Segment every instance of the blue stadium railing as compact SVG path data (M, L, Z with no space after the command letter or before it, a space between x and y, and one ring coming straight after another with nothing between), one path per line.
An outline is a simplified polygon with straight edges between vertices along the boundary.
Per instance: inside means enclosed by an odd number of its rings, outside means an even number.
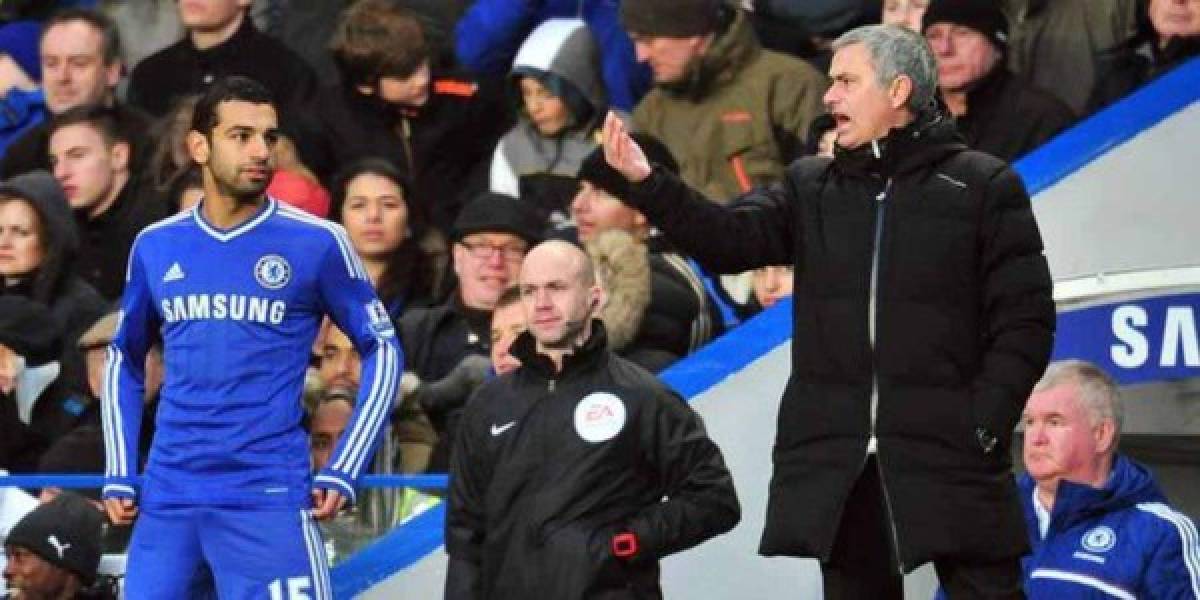
M35 474L29 475L12 475L0 476L0 488L7 487L32 488L55 487L67 489L77 489L100 488L103 484L103 476L97 475ZM444 474L430 474L428 475L365 475L360 479L359 488L397 488L406 487L427 490L442 490L448 486L448 476Z

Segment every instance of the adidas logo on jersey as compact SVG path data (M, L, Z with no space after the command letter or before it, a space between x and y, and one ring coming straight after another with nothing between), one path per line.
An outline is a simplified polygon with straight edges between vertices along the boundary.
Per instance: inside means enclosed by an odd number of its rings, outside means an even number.
M184 279L185 275L181 267L178 262L174 262L167 271L162 280L165 283L177 281Z

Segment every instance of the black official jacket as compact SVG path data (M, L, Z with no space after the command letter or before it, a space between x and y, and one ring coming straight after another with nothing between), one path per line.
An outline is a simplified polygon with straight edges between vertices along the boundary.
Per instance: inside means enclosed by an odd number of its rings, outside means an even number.
M658 560L731 529L741 516L731 476L716 445L708 438L700 418L681 398L646 371L608 352L602 323L593 320L593 335L583 348L566 358L558 374L549 359L535 353L533 337L523 333L511 350L525 366L482 386L467 406L452 455L446 545L450 558L446 595L447 600L535 598L562 600L660 598ZM639 552L631 559L616 559L610 551L613 534L628 531L638 536Z
M910 125L855 150L839 150L834 160L810 157L791 164L782 183L744 195L733 209L716 205L661 169L632 188L631 201L672 243L713 272L730 273L776 264L794 264L792 371L780 403L767 517L760 551L765 554L829 558L844 503L866 462L874 438L896 553L905 571L943 556L997 561L1022 555L1028 547L1009 456L1010 437L1030 391L1047 366L1056 318L1051 283L1040 235L1027 194L1017 174L1002 161L963 146L952 121L932 111Z

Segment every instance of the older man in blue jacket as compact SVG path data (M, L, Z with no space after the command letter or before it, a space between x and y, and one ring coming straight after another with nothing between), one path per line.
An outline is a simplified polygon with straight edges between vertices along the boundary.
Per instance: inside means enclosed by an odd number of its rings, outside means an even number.
M1033 550L1023 561L1027 597L1066 600L1080 598L1200 598L1200 547L1194 523L1169 505L1147 468L1116 452L1123 414L1115 381L1096 366L1079 360L1052 363L1028 401L1022 417L1025 429L1023 454L1028 473L1021 480L1022 499Z

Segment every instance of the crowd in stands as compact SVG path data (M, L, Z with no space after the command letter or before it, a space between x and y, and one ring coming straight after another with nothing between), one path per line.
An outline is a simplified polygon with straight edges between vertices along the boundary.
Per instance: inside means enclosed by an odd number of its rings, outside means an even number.
M629 184L603 169L598 131L610 109L631 126L650 159L719 203L779 180L789 163L808 154L834 155L838 124L823 107L831 40L854 26L884 21L923 33L938 58L939 99L968 145L1014 162L1081 120L1200 53L1200 6L1193 0L579 0L348 0L299 3L274 0L44 0L2 3L0 18L0 469L27 474L69 443L74 457L103 457L99 411L105 345L111 337L131 246L142 227L203 201L188 128L196 95L223 75L246 75L264 84L279 100L282 136L270 195L343 226L402 339L407 372L375 473L445 472L459 413L478 384L515 366L508 347L522 327L513 286L526 252L545 238L576 240L590 253L610 299L601 312L611 350L656 373L791 292L790 264L715 279L622 200ZM318 469L350 414L360 369L353 348L335 327L326 326L315 341L309 407L314 465ZM373 523L397 524L425 498L381 499ZM147 407L157 403L158 385L146 386ZM161 373L161 357L151 356L145 370Z

